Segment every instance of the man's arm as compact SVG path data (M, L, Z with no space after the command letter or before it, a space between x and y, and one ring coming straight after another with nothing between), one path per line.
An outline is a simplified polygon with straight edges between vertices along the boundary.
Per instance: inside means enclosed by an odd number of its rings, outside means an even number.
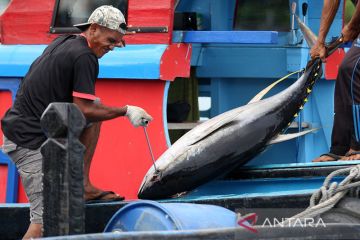
M355 11L350 21L344 28L342 31L342 33L344 37L344 41L351 41L355 39L356 39L360 32L360 5L358 0Z
M318 39L319 42L324 44L325 42L326 37L338 9L339 8L340 0L324 0L324 5L323 7L321 20L319 32Z
M317 43L313 46L310 52L311 58L320 57L322 61L325 61L326 55L327 55L325 47L325 42L326 36L328 32L333 21L339 6L340 0L324 0L324 5L322 10L322 14L320 26L318 39Z
M94 101L86 99L75 97L73 97L73 102L79 107L81 111L84 115L89 121L95 122L113 119L121 116L125 116L127 110L127 106L121 107L109 107L104 105L100 103L94 103Z
M148 122L152 121L152 117L143 109L139 107L133 106L128 105L123 107L112 107L106 106L100 103L101 102L96 103L92 100L85 99L77 97L73 97L73 101L80 109L88 121L96 122L113 119L122 116L126 116L134 127L143 126L147 126Z

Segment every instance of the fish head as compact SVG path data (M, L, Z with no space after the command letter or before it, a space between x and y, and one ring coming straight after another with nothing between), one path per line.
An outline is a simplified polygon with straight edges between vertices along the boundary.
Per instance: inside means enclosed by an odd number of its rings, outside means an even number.
M141 199L158 199L162 198L163 194L160 194L163 192L161 186L161 172L159 171L154 171L153 173L147 174L146 175L143 180L141 184L140 188L138 192L138 198Z
M153 166L149 169L144 178L139 189L138 194L138 198L143 199L159 199L174 195L178 191L174 191L178 186L178 180L180 176L176 175L181 174L181 170L177 171L182 168L182 164L183 164L185 160L189 160L189 153L190 147L185 145L179 146L174 146L174 145L163 153L155 163L156 168Z

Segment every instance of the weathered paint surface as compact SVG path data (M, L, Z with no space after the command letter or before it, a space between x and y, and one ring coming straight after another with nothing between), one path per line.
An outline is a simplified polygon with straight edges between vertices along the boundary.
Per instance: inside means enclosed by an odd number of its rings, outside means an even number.
M49 33L54 8L55 0L13 0L1 17L0 27L1 37L0 39L2 44L48 44L58 35ZM169 44L171 40L173 24L174 6L174 0L156 0L152 1L144 0L129 0L128 25L139 27L168 27L169 31L166 33L140 33L133 35L126 36L125 39L128 44Z

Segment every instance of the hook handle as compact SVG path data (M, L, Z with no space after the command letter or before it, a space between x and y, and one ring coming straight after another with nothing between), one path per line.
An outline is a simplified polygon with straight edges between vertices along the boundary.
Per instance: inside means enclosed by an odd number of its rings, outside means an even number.
M147 143L150 153L153 164L155 171L155 173L159 173L159 171L156 166L155 161L155 160L152 149L150 143L146 128L146 126L143 126L144 131Z

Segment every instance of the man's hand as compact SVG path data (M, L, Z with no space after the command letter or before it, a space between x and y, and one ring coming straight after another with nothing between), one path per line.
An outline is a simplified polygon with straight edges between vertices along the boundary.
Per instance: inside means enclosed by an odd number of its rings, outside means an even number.
M326 62L327 52L325 45L325 44L318 41L315 45L311 48L310 53L311 58L313 59L317 57L318 57L323 61L321 62Z
M129 120L134 127L142 126L146 126L148 123L148 122L152 121L153 118L143 109L139 107L127 105L127 111L125 115L126 116L127 116Z

